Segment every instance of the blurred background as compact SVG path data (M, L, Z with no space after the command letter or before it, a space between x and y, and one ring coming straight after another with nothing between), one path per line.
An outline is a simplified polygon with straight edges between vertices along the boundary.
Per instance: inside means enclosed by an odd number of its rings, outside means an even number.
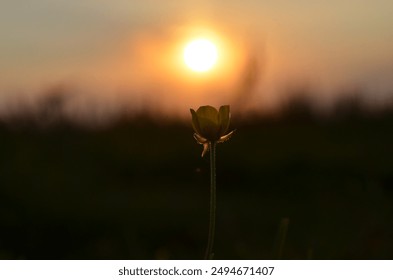
M208 104L215 106L231 104L232 125L237 131L231 140L218 146L217 159L218 206L215 257L219 259L393 259L393 82L393 20L390 14L393 4L382 0L366 1L281 1L172 1L164 5L159 1L56 1L38 0L33 3L4 0L0 10L0 259L199 259L203 257L207 239L209 208L209 159L200 157L202 147L193 140L189 109ZM183 57L184 48L191 40L203 37L213 42L217 49L217 63L207 72L195 72L185 64Z

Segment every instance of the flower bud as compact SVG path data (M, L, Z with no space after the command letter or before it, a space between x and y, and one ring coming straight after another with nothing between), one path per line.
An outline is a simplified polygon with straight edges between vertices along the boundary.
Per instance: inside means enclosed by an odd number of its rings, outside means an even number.
M192 125L195 132L194 137L198 143L204 145L202 156L208 151L208 142L215 142L220 143L228 140L234 131L229 132L231 133L226 134L229 128L230 120L230 109L229 105L221 106L219 111L215 108L211 106L207 105L208 106L201 106L197 111L190 109L192 116Z

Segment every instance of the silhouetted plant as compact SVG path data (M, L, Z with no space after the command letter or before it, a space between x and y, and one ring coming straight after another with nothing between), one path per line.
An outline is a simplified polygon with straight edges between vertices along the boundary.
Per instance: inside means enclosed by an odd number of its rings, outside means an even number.
M220 107L219 111L215 108L211 106L202 106L196 111L190 109L192 116L192 124L195 132L194 137L199 144L203 145L202 158L210 149L210 182L211 186L210 191L210 216L209 225L208 242L205 255L205 259L213 259L214 256L213 249L215 230L216 208L216 144L224 142L230 138L234 131L228 132L230 121L230 108L228 104Z

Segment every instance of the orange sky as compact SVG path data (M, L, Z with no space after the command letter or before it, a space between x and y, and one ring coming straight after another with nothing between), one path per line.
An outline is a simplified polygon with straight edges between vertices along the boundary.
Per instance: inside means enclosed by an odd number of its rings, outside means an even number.
M56 1L38 0L33 3L5 0L0 11L0 110L6 108L10 99L30 99L48 87L59 84L70 86L76 92L71 103L82 107L102 103L113 107L126 105L135 108L148 105L164 112L188 112L188 108L210 103L214 105L236 102L243 96L254 107L267 107L285 100L288 89L297 86L311 88L318 96L312 97L324 101L331 100L337 93L349 88L359 88L370 94L366 98L383 102L393 90L393 18L391 14L393 2L380 0L368 1L355 0L309 1L252 1L217 0L209 1L146 1L62 0ZM181 61L182 49L189 39L200 35L210 37L217 42L219 50L218 64L211 72L203 74L191 73ZM252 80L251 85L245 85L247 78ZM244 90L251 93L240 95Z

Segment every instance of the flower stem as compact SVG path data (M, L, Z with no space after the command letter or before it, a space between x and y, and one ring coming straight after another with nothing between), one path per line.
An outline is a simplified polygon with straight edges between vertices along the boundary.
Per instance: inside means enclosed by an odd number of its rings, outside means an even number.
M215 230L216 208L216 142L209 142L210 154L210 216L209 225L208 242L205 255L205 260L212 259L214 256L213 249Z

